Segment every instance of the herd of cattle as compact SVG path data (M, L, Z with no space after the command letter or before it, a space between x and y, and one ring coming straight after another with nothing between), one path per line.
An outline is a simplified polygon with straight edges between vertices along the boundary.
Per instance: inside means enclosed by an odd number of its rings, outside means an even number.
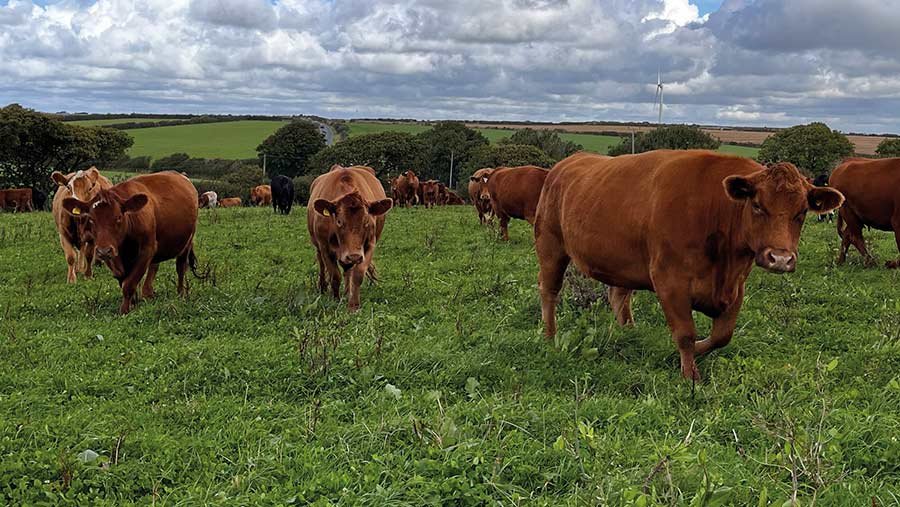
M799 236L807 213L823 214L838 209L837 230L842 242L838 262L844 262L850 244L857 248L869 266L874 262L862 236L863 227L893 231L900 251L900 159L849 159L833 171L827 186L816 186L788 162L763 166L750 159L699 150L653 152L612 158L580 151L548 169L533 166L488 168L475 171L468 183L469 196L483 224L497 217L504 240L510 218L523 219L532 225L539 269L539 290L546 337L556 333L555 312L566 269L572 262L585 275L606 284L612 310L620 325L632 324L631 297L636 289L656 292L680 356L683 377L700 379L694 358L730 342L743 300L745 282L754 264L772 273L792 272L797 268ZM142 297L153 297L153 281L161 262L175 258L179 295L188 291L183 279L189 266L197 277L193 243L199 207L230 205L210 192L199 195L191 182L181 173L167 172L136 176L114 186L95 168L64 175L56 171L51 177L59 186L51 206L68 267L67 281L74 284L77 270L90 277L94 258L106 264L122 289L121 313L127 313L138 299L137 288L143 278ZM463 199L436 181L421 182L412 170L391 179L391 199L369 166L335 167L312 182L307 209L307 227L319 266L318 289L339 298L342 277L350 311L360 308L360 286L365 277L378 280L373 257L384 228L386 213L394 206L457 204ZM276 175L270 184L251 189L251 202L260 205L272 204L276 212L289 213L294 191L290 178ZM710 336L699 340L691 312L699 311L713 319ZM21 203L22 195L6 193L3 201ZM900 259L886 262L888 268L900 268Z

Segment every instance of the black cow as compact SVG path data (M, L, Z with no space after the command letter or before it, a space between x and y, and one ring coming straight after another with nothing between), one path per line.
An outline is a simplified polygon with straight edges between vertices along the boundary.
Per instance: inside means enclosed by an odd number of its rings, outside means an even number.
M813 184L817 187L827 187L829 183L829 174L820 174L813 179ZM817 222L823 222L826 220L829 222L833 222L835 214L835 211L831 211L826 213L818 215L817 218Z
M291 209L294 198L294 186L291 179L282 175L277 175L271 178L272 204L275 211L286 215L290 214Z
M41 211L47 210L46 209L47 194L36 188L32 187L32 201L34 210Z

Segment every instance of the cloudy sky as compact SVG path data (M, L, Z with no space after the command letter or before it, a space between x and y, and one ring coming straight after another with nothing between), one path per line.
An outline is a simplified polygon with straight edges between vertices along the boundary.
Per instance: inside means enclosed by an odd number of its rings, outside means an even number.
M163 0L0 0L0 100L48 111L309 114L337 117L392 117L566 121L601 120L652 121L657 68L666 84L666 121L781 126L820 120L844 131L900 132L900 0Z

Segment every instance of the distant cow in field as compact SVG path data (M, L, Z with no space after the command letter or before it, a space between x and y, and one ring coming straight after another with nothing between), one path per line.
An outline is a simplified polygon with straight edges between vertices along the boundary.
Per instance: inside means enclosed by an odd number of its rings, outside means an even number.
M465 205L465 201L458 194L453 191L448 189L447 192L447 198L446 205Z
M482 187L481 200L489 199L491 208L495 216L499 219L500 229L500 234L503 240L509 240L508 225L511 218L526 220L530 224L534 225L534 218L544 181L549 170L535 166L520 166L518 167L499 167L486 176L487 182Z
M394 201L395 206L403 206L405 202L402 195L400 191L399 183L401 176L399 175L390 179L389 182L391 192L391 196Z
M11 189L0 190L0 210L4 210L9 209L18 212L25 212L34 210L32 199L33 193L32 188L15 188Z
M475 171L469 179L468 188L469 196L479 216L479 221L483 224L487 222L492 213L490 201L489 193L482 193L483 188L485 188L489 176L495 170L492 168L483 168ZM487 198L482 198L483 194Z
M137 299L137 287L145 276L141 293L144 298L154 297L153 283L161 262L175 258L178 278L178 294L187 295L184 277L189 266L196 274L196 257L192 248L198 214L198 194L190 180L178 173L169 171L134 177L110 188L100 191L88 201L69 196L62 201L62 208L73 217L86 217L92 224L97 257L106 264L120 284L123 298L119 310L121 314L127 314Z
M842 240L838 263L844 263L850 244L854 245L870 267L876 262L867 250L862 232L864 225L882 231L893 231L898 249L900 251L900 157L886 159L851 159L844 162L833 171L829 180L829 185L844 194L846 201L838 212L837 231ZM887 268L900 268L900 259L885 262Z
M311 185L307 215L307 225L312 244L315 248L319 269L318 287L323 294L330 285L332 296L339 297L341 278L340 269L344 271L345 292L348 296L348 308L352 311L358 310L360 303L360 287L364 276L368 275L373 280L377 279L373 256L384 226L385 215L393 205L392 199L386 198L384 190L371 168L362 166L344 167L336 165L330 171L316 178Z
M270 185L260 185L251 189L250 196L250 204L254 206L267 206L271 204L272 200L272 190Z
M280 212L285 215L289 215L293 204L295 192L293 181L285 175L277 175L271 178L271 184L272 202L275 213Z
M242 199L239 197L228 197L230 198L219 199L219 207L223 208L240 207L242 206Z
M419 179L414 171L408 170L396 178L396 183L397 193L400 198L403 205L409 207L422 202L419 195L421 184Z
M218 196L216 192L212 191L207 191L199 196L198 204L200 209L209 208L216 208L218 205Z
M51 207L52 212L67 265L67 283L75 283L77 279L76 271L82 272L87 279L93 276L94 244L93 225L85 215L72 215L63 208L63 201L67 198L73 197L87 202L94 198L100 191L110 188L112 184L95 166L87 170L66 174L54 171L51 175L51 180L58 185Z
M774 273L792 272L796 268L799 237L807 211L822 213L840 206L844 198L838 190L811 186L793 165L784 162L767 168L750 159L698 150L659 151L613 158L581 154L560 161L546 177L535 220L535 246L539 264L539 284L546 337L556 334L555 310L567 266L573 261L582 273L609 285L609 301L620 325L633 323L630 299L634 290L655 291L680 354L682 376L700 380L694 357L725 345L731 340L744 294L744 284L754 264ZM711 337L699 341L691 311L699 311L713 318Z
M444 183L438 182L437 184L438 186L436 204L442 206L447 205L449 200L449 190Z
M31 187L32 193L32 197L33 209L37 211L46 211L47 194L39 189L37 188Z
M437 204L439 187L437 180L428 180L420 183L422 191L422 202L426 208L433 207Z

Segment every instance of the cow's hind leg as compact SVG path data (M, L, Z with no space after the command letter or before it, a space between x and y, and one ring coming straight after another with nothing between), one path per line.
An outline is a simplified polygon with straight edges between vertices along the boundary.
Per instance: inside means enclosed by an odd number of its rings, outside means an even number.
M631 299L633 290L610 286L608 292L608 296L611 307L616 317L617 321L620 325L633 325L634 321L631 306Z
M143 298L148 299L155 297L155 291L153 286L159 267L159 263L152 263L149 267L143 283L141 294ZM179 294L180 292L180 286L179 288ZM180 282L181 277L179 277Z
M896 245L900 253L900 210L898 210L895 215L892 221L892 225L894 232ZM886 267L890 269L895 269L900 268L900 257L896 260L886 262Z
M541 306L542 318L545 328L545 336L549 341L556 333L556 309L566 270L570 262L570 258L560 246L560 242L544 234L538 234L535 241L539 265L539 290L541 298Z
M500 231L500 235L502 240L507 241L509 240L508 225L510 221L510 217L504 214L498 214L499 219Z
M850 243L857 249L864 259L864 263L866 267L871 267L875 265L875 260L868 251L865 242L862 230L863 225L860 219L851 211L845 216L846 226L844 230L844 237L849 239Z

